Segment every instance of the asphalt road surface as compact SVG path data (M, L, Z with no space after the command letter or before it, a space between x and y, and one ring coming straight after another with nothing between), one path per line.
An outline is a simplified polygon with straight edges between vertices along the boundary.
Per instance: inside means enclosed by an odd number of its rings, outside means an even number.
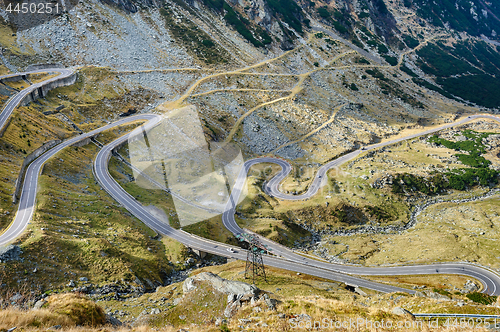
M24 97L39 88L52 82L71 76L75 72L71 69L63 68L49 68L47 69L42 69L29 72L19 73L0 76L0 80L1 79L14 76L22 75L26 75L40 73L59 73L59 75L38 83L29 86L18 93L8 100L0 114L0 131L4 126L8 119L16 107L17 107Z
M326 174L329 169L336 167L355 158L363 152L379 148L402 141L433 133L480 118L487 118L500 122L500 118L489 115L474 115L456 122L448 124L404 137L364 147L336 159L319 168L307 191L300 195L289 195L282 193L279 189L279 184L291 171L291 164L281 159L267 157L257 158L246 162L236 180L229 200L222 217L223 223L227 229L236 235L245 232L237 224L234 217L235 209L245 183L248 172L251 166L262 162L278 164L283 169L264 185L264 191L268 194L282 200L303 200L308 199L315 195L326 182ZM483 292L500 296L500 278L497 273L476 265L464 263L446 263L423 265L380 267L366 267L326 263L302 256L285 247L260 236L262 242L272 249L273 253L289 260L338 272L360 275L407 275L430 274L457 274L466 275L478 279L483 285Z
M94 161L94 173L101 186L118 202L147 225L162 234L174 238L189 247L217 255L245 260L247 253L239 248L232 247L236 252L231 254L228 250L231 246L191 235L181 230L177 230L157 219L121 187L108 173L108 163L113 150L125 141L155 126L161 121L162 117L154 114L142 114L126 118L65 141L45 153L30 164L27 170L17 213L12 223L0 237L0 245L5 245L19 237L30 222L35 208L38 178L44 163L64 148L111 128L140 120L147 121L144 125L103 147ZM393 292L400 291L411 293L416 291L373 282L350 275L404 275L427 274L462 274L478 279L483 285L483 291L490 294L500 294L500 277L495 273L485 268L470 264L456 263L447 263L427 265L380 267L376 268L335 264L315 260L296 254L291 250L266 239L262 239L276 256L265 255L263 262L267 265L342 282L383 292ZM278 190L279 182L291 172L291 167L287 162L280 159L265 157L247 161L239 175L231 194L223 216L224 225L235 234L244 232L234 221L235 206L241 193L250 166L263 162L271 162L280 165L282 169L265 187L266 192L280 199L307 199L315 195L325 179L326 171L358 156L362 150L357 150L328 163L320 168L306 193L296 196L283 194ZM476 115L460 121L420 133L367 147L363 150L374 149L408 139L428 134L469 121L474 118L488 118L500 121L497 117L486 115ZM7 106L10 113L21 100L18 95L30 93L31 86L12 98L4 109L3 116ZM6 117L0 124L4 124L7 119Z
M65 148L83 140L94 136L105 130L121 125L136 121L142 120L149 121L148 124L153 125L159 120L157 115L139 115L120 120L92 131L67 140L56 146L43 154L30 164L27 168L19 202L18 210L11 225L0 235L0 246L3 246L13 241L21 235L31 220L35 208L38 179L45 161L46 162L56 154Z

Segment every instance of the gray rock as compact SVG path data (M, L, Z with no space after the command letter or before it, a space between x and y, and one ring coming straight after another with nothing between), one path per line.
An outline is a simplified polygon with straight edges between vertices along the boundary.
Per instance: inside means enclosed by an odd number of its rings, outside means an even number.
M14 295L10 297L9 301L12 302L16 302L22 299L24 297L21 294L17 293L15 294Z
M62 328L62 326L60 325L55 325L53 326L48 328L48 330L58 330Z
M442 295L438 293L431 291L424 291L425 295L429 298L437 300L450 300L450 298L444 295Z
M223 314L224 314L225 317L230 318L236 313L239 307L239 301L234 302L230 303L226 306L226 307Z
M19 260L20 256L22 252L19 246L13 245L8 245L8 246L1 248L0 249L0 261L4 262L14 260Z
M412 313L405 309L400 307L395 307L392 311L393 314L401 316L409 316L414 317Z
M76 285L74 281L73 280L69 280L71 281L66 285L69 287L75 287Z
M183 292L186 293L190 292L196 289L196 287L195 282L193 278L188 278L184 281L183 286ZM233 295L235 294L230 294Z
M297 315L297 318L300 320L311 320L312 318L312 317L306 314L301 314Z
M106 324L108 324L116 327L119 326L123 326L123 323L121 321L114 317L110 315L106 314L105 319L106 317Z
M464 286L464 290L469 293L478 291L479 290L479 286L474 282L471 280L467 280Z
M225 324L227 324L227 320L223 318L218 317L215 321L215 325L218 326Z
M184 315L179 315L179 319L181 320L185 320L186 318L186 316Z
M80 277L79 279L80 281L84 281L84 282L88 281L88 278L84 277Z
M37 310L38 309L42 309L40 308L44 307L42 306L48 302L43 299L41 299L37 301L34 306L33 309Z
M160 312L160 309L156 308L154 308L151 310L151 314L153 315L158 314L160 314L161 310Z
M196 282L207 282L214 288L220 292L228 294L235 294L241 298L245 295L250 295L251 298L255 296L261 291L256 287L243 282L237 281L232 281L224 279L212 273L208 272L204 272L199 274L192 277L186 279L183 284L183 292L187 293L195 289L196 289Z

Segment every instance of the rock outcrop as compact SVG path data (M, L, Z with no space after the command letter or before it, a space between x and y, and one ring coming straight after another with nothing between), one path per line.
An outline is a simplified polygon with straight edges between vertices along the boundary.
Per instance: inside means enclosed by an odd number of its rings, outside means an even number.
M184 294L188 293L197 289L198 285L202 283L207 283L216 290L221 293L228 294L227 301L227 305L223 313L223 315L227 318L234 316L241 306L245 303L249 303L255 305L257 301L257 296L261 291L253 285L238 281L233 281L222 278L215 274L208 272L204 272L186 279L183 284L183 290ZM267 305L270 310L275 308L275 302L272 301L266 293L261 298Z
M14 260L19 260L20 256L22 252L19 246L13 245L9 245L3 248L0 248L0 262L4 262Z
M199 274L192 277L187 278L183 284L183 292L187 293L197 288L197 283L202 282L207 282L215 289L220 292L228 294L233 294L238 298L248 297L249 299L255 297L261 291L256 287L243 282L237 281L233 281L222 278L215 274L208 272L204 272Z

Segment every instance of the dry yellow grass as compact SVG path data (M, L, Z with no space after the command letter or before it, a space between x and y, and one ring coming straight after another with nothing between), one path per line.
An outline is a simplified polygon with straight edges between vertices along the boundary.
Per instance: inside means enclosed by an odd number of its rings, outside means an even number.
M52 74L46 73L39 73L37 74L30 74L28 77L29 81L33 83L34 84L44 81L57 76L60 74L56 73L50 73Z
M71 319L68 317L57 314L45 309L25 311L17 309L6 309L0 311L0 329L9 329L13 327L33 328L48 327L56 325L60 325L66 327L73 325Z
M0 329L9 329L13 327L22 328L33 328L37 329L50 327L56 325L60 325L64 327L70 327L78 325L85 326L99 326L105 323L105 314L102 308L92 301L82 295L70 293L49 296L46 300L47 302L42 309L24 311L19 309L11 308L0 311Z

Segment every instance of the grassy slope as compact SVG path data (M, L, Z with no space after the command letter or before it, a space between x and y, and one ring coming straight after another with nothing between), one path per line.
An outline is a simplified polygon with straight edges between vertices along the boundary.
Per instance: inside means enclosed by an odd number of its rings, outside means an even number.
M36 211L32 224L21 240L23 251L24 262L2 264L3 280L11 287L15 287L16 280L23 279L30 285L44 289L62 287L68 280L86 276L93 283L100 284L112 282L133 281L136 274L141 280L147 279L158 283L171 269L165 256L165 248L161 242L151 239L156 234L115 203L113 199L103 192L93 179L91 168L92 161L98 149L90 144L80 148L72 147L67 149L46 164L41 177ZM32 272L36 267L39 272Z
M0 230L9 224L17 208L11 203L15 182L18 176L23 161L26 156L47 141L57 139L63 139L75 133L69 127L56 118L40 116L40 107L34 103L26 107L21 107L15 110L11 117L12 119L9 126L0 140L0 175L3 180L0 184Z
M40 191L33 223L21 240L25 261L0 265L4 282L14 289L23 285L43 289L61 287L70 279L77 279L77 275L88 276L91 282L101 283L124 280L134 280L134 275L159 282L170 270L163 243L151 239L155 234L117 205L94 181L90 166L97 149L92 144L81 148L68 148L55 158L48 162L40 179ZM118 80L105 69L85 68L78 75L77 84L52 90L47 97L25 107L19 107L13 114L11 123L0 141L0 174L3 180L0 189L0 226L2 230L11 220L18 206L11 205L11 196L19 170L25 156L48 140L63 139L76 134L73 129L63 122L58 114L45 116L41 112L54 109L61 104L67 107L62 111L84 131L102 126L105 120L129 109L143 107L154 95L146 91L127 91L122 88ZM126 132L124 128L100 135L99 140L105 142ZM15 280L24 280L28 283L18 284ZM34 273L35 266L39 272Z
M9 74L10 72L4 65L0 65L0 75Z
M361 235L354 237L328 237L330 252L346 260L372 265L400 263L422 263L440 261L472 261L496 268L500 266L496 242L499 236L495 224L499 210L496 204L499 198L492 198L482 201L456 204L446 203L431 206L418 217L419 222L415 227L401 234L381 235ZM400 173L425 174L429 173L428 166L446 169L460 168L465 167L460 162L444 163L439 158L449 159L456 151L442 147L432 147L419 140L414 140L394 145L384 152L378 153L371 158L358 160L350 167L343 167L344 172L356 177L369 174L368 184L385 173ZM487 188L476 188L468 192L454 192L444 196L445 199L460 199L477 196L486 192ZM386 195L385 200L392 196L390 186L377 191ZM498 165L498 159L494 156L495 146L486 156ZM386 164L392 160L397 164L388 171ZM495 124L490 124L486 131L497 131ZM368 171L373 169L375 172L372 176ZM403 160L405 164L398 162Z
M40 115L46 111L55 111L55 108L61 105L65 106L62 112L83 130L87 131L102 126L105 120L126 111L130 108L140 108L148 103L155 95L146 90L128 91L122 88L119 80L106 69L98 68L84 68L78 74L78 80L74 85L63 87L50 91L47 97L27 106L19 107L13 113L11 122L0 141L0 176L3 180L0 184L0 229L2 229L9 223L17 208L10 203L16 179L24 158L34 150L50 140L59 139L64 139L77 134L71 127L61 120L60 115Z
M391 313L392 308L401 306L415 312L476 312L496 314L500 310L492 306L466 306L459 308L454 301L440 301L410 296L401 293L393 294L377 294L367 290L368 297L355 295L345 289L342 284L278 269L267 268L267 283L259 279L255 285L278 301L277 311L267 311L265 305L259 302L254 306L243 306L229 324L230 331L242 323L237 319L250 318L252 331L286 330L290 327L288 319L278 319L277 313L284 313L288 317L302 313L310 315L314 321L326 317L339 320L362 317L366 317L372 320L389 319L396 321L403 319ZM182 297L182 283L175 283L165 287L160 287L156 293L146 294L136 299L132 299L125 302L111 301L102 302L107 312L118 310L123 321L132 321L144 311L149 312L154 308L159 308L162 313L153 315L142 315L140 321L152 327L171 326L189 328L196 328L191 323L199 324L198 327L210 331L219 331L214 325L215 319L221 315L226 303L226 295L218 293L206 285L188 295L177 305L173 305L173 300ZM397 278L397 281L404 281L409 287L413 285L426 286L426 290L441 289L449 285L462 287L467 278L443 275L438 277L430 276ZM226 279L250 282L244 278L244 262L235 262L219 266L207 267L193 271L192 275L207 271L215 273ZM454 299L471 303L462 295L452 295ZM268 328L254 324L258 322L269 324ZM262 312L252 311L257 306L263 308ZM385 278L385 282L394 282L395 278Z

